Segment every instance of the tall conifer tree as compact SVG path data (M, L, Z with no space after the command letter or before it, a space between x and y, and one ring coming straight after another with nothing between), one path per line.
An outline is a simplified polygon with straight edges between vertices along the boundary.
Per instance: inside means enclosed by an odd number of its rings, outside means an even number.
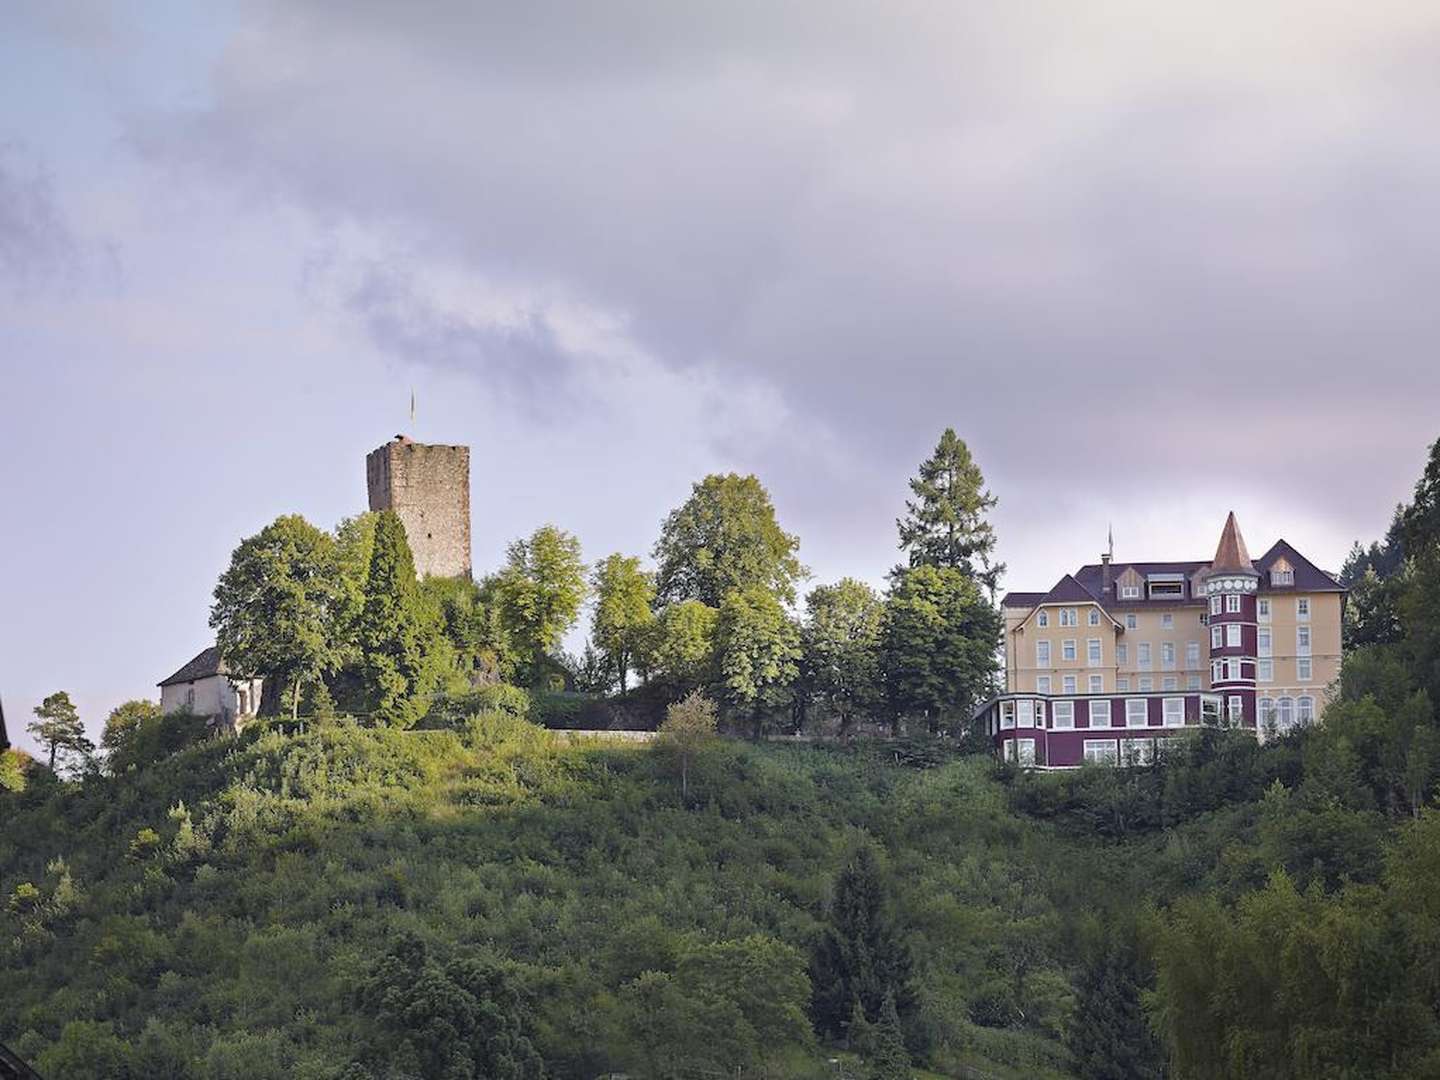
M897 521L900 548L908 553L908 565L912 568L926 565L958 570L983 583L993 596L1004 565L992 562L996 536L986 516L999 502L985 487L983 475L965 443L952 428L945 429L933 454L920 467L918 476L909 482L914 498L906 502L906 515Z
M421 716L438 681L434 655L439 630L437 613L424 601L418 586L412 553L399 517L391 510L377 515L358 631L364 683L372 709L390 722L409 727Z

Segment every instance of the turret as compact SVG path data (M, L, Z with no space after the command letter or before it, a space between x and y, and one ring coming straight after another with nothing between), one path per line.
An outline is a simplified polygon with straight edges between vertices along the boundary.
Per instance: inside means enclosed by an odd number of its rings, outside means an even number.
M1230 725L1254 728L1256 724L1255 687L1256 679L1257 627L1256 604L1260 575L1253 565L1233 511L1227 518L1214 558L1206 574L1205 584L1210 632L1211 681L1213 691L1223 696L1222 714Z

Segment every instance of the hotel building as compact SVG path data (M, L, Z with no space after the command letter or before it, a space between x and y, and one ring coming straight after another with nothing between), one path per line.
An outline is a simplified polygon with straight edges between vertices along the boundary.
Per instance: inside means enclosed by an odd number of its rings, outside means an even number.
M1064 769L1087 763L1146 763L1169 741L1203 725L1229 726L1263 734L1314 721L1340 669L1343 586L1281 539L1253 562L1232 512L1211 561L1115 563L1111 554L1062 578L1046 593L1010 592L1004 599L1004 692L978 709L999 755L1027 766Z

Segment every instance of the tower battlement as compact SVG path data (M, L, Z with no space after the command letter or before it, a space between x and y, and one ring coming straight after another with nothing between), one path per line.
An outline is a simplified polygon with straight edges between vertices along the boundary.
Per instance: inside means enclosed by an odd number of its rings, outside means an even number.
M394 510L401 520L413 555L417 576L468 577L472 574L468 446L419 444L399 434L395 439L367 454L366 463L369 506L371 511Z

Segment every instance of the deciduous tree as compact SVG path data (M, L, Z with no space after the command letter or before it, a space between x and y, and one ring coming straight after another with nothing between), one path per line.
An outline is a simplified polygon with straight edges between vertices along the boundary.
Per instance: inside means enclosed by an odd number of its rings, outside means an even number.
M539 678L545 669L544 659L558 644L575 622L586 594L585 567L578 538L552 525L545 525L535 530L530 537L512 542L507 553L507 564L498 577L497 591L504 618L512 639L529 664L529 681Z
M696 600L685 600L663 608L651 633L653 645L649 651L649 662L654 675L665 680L679 691L693 689L709 681L714 664L715 637L719 611Z
M756 477L733 474L709 476L694 486L690 498L666 518L653 554L658 564L656 582L658 597L668 603L693 599L717 609L726 594L736 589L762 588L788 603L795 599L795 583L807 574L796 554L800 541L780 527L769 494Z
M660 727L659 748L673 754L680 767L682 783L682 800L688 802L688 783L690 767L694 757L716 736L717 716L715 704L698 691L692 691L687 697L668 706L666 716Z
M835 584L816 587L807 597L807 617L803 632L803 672L807 688L816 703L837 719L842 733L848 732L855 718L874 708L880 698L878 651L884 605L872 587L849 577Z
M262 676L277 680L291 692L292 716L298 715L301 684L335 670L343 659L342 622L345 596L334 539L298 515L283 516L240 544L215 589L209 624L216 630L219 649L231 673L242 678Z
M721 692L727 705L737 715L750 718L754 736L758 738L762 732L767 714L780 710L787 704L789 688L797 676L801 652L798 628L772 592L759 586L727 592L720 609L716 637Z
M615 553L595 565L591 586L594 599L592 622L592 640L616 678L621 694L626 693L628 675L645 649L656 619L652 608L655 597L654 576L641 569L639 559Z

